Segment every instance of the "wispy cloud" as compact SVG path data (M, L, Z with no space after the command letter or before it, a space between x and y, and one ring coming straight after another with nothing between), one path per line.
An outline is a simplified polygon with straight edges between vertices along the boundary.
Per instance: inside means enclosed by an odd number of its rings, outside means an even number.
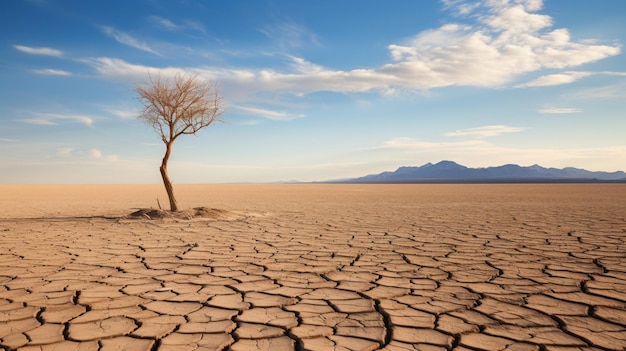
M111 108L107 108L106 111L122 119L132 119L137 118L140 114L141 110L131 109L125 109Z
M440 159L451 159L473 167L481 167L512 163L531 165L539 163L545 166L556 167L562 167L582 165L591 169L596 165L606 164L626 154L626 145L616 145L601 147L577 148L539 148L517 147L506 147L483 140L474 140L454 142L447 142L425 141L404 137L387 140L380 145L360 150L364 152L393 152L395 156L402 155L403 159L413 163L417 159L435 160Z
M204 25L200 22L192 20L184 20L179 22L175 22L169 19L154 15L148 17L148 20L156 27L164 30L173 32L178 31L182 31L191 30L206 34L206 29Z
M517 88L534 87L539 87L560 85L572 83L578 80L586 77L599 75L612 76L626 76L626 72L603 71L595 72L568 71L560 73L542 76L534 80L527 83L521 84L516 86Z
M607 75L611 76L626 77L626 72L612 71L605 71L603 72L599 72L599 74Z
M49 119L43 118L27 118L25 119L21 119L17 120L17 121L28 124L37 125L56 125L58 124Z
M566 97L571 99L580 100L595 100L599 99L601 100L605 99L610 100L619 100L623 101L626 100L626 82L620 82L604 86L585 88L579 90L575 92L567 94Z
M105 155L100 149L96 148L91 148L93 149L89 150L89 155L94 159L103 160L107 162L112 162L117 161L119 157L115 154Z
M52 69L35 69L37 70L32 70L33 73L44 75L63 76L70 76L73 74L67 71Z
M349 70L338 70L322 66L300 57L290 56L291 64L283 69L239 69L215 67L189 68L170 67L160 71L167 73L188 70L219 81L235 95L248 96L255 93L282 92L298 95L321 91L340 92L364 92L375 91L385 94L407 90L426 90L441 87L462 86L500 87L511 83L523 75L548 69L566 69L597 61L621 53L621 45L602 45L590 40L574 41L566 29L552 29L553 21L550 16L537 13L543 6L540 0L514 1L487 1L479 2L457 1L446 1L446 7L459 9L458 14L467 22L478 21L474 24L447 23L438 28L423 31L406 41L388 45L390 62L378 67L360 67ZM84 61L94 66L102 75L127 79L149 71L157 71L157 68L133 64L119 59L102 57ZM303 39L314 40L305 28L289 21L260 30L266 35L289 46L297 46ZM546 76L517 87L529 87L562 84L574 81L592 73L567 71L563 73Z
M78 60L94 68L101 75L111 78L121 78L135 81L145 79L147 74L155 74L159 73L168 77L173 76L178 73L182 74L189 71L183 68L160 68L133 64L117 58L100 57L98 58L85 58Z
M254 115L273 120L278 120L283 121L306 117L304 114L295 114L284 111L278 111L260 108L243 106L231 106L236 109L243 112L245 114Z
M13 47L19 51L30 54L35 55L53 56L58 57L63 56L63 52L59 50L46 47L33 47L18 45L13 45Z
M480 3L466 3L462 0L440 0L444 5L444 9L451 11L459 16L465 16L471 13L480 6Z
M18 141L16 140L18 139L6 138L0 138L0 142L4 142L9 143Z
M312 43L318 46L320 45L317 35L304 26L291 21L284 21L263 27L258 30L269 38L277 42L279 46L285 49L288 48L295 48L300 47L307 43Z
M569 114L580 113L584 111L582 109L572 108L547 108L539 110L539 113L546 114Z
M148 17L149 21L159 28L165 29L169 31L175 31L180 29L181 27L170 20L159 16L154 15Z
M527 129L524 128L501 125L494 125L492 126L487 126L457 130L453 132L446 133L445 136L452 137L467 137L465 136L480 138L491 137L509 133L521 132Z
M206 28L203 23L197 21L191 20L186 20L183 22L185 26L186 26L201 33L206 34Z
M94 121L92 117L81 115L67 115L63 114L41 113L31 113L35 117L31 118L20 119L16 121L24 123L36 125L58 125L58 122L64 120L73 121L71 122L80 123L89 126L93 125Z
M114 39L120 43L128 46L160 56L158 52L154 50L144 42L140 40L125 32L121 31L109 26L102 26L101 28L104 33L108 36Z
M55 151L56 156L70 161L92 162L96 162L100 163L104 161L104 162L108 163L117 161L119 159L118 155L113 154L105 155L104 152L97 148L92 148L88 150L84 148L68 147L58 147Z
M540 87L560 85L572 83L582 78L595 74L591 72L565 72L561 73L542 76L530 82L523 84L515 86L519 88L534 87Z
M479 140L473 140L454 142L442 142L424 141L417 139L405 137L399 137L388 140L377 146L364 149L367 150L424 150L428 149L435 150L440 150L459 149L471 147L480 147L491 144L485 141Z

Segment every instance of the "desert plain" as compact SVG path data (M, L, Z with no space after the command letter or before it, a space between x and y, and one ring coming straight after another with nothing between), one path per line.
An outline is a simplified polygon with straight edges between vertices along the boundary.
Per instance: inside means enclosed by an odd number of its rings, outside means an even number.
M626 349L626 184L378 185L288 184L280 185L174 185L181 208L206 207L220 209L201 219L129 217L136 209L168 205L161 185L0 185L0 349L30 351L39 350L102 351L115 350L159 351L186 350L330 350L441 351L446 350L585 351Z

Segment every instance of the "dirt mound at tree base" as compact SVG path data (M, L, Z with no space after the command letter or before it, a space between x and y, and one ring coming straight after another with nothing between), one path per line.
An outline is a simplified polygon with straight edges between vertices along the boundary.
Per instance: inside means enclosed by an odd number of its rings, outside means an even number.
M180 219L198 219L196 218L205 219L219 219L227 216L229 212L225 210L205 207L196 207L191 209L174 212L160 209L140 209L134 212L129 215L130 218L159 219L169 218Z

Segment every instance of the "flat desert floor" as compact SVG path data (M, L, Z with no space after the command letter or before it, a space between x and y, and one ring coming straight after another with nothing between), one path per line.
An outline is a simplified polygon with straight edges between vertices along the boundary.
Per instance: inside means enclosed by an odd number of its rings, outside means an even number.
M626 350L626 185L578 184L545 185L176 185L178 201L185 208L204 206L225 210L218 218L184 219L127 218L135 209L168 204L161 185L103 185L41 186L0 185L0 348L7 350L160 350L321 350L437 351L442 350Z

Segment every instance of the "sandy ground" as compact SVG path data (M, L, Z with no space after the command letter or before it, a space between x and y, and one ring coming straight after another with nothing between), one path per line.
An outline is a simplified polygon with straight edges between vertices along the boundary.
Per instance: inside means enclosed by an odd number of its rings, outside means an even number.
M136 209L168 204L160 185L0 186L0 347L9 350L346 350L521 350L626 350L626 185L180 185L176 187L181 207L207 206L229 211L221 218L185 220L167 219L152 220L124 218Z

